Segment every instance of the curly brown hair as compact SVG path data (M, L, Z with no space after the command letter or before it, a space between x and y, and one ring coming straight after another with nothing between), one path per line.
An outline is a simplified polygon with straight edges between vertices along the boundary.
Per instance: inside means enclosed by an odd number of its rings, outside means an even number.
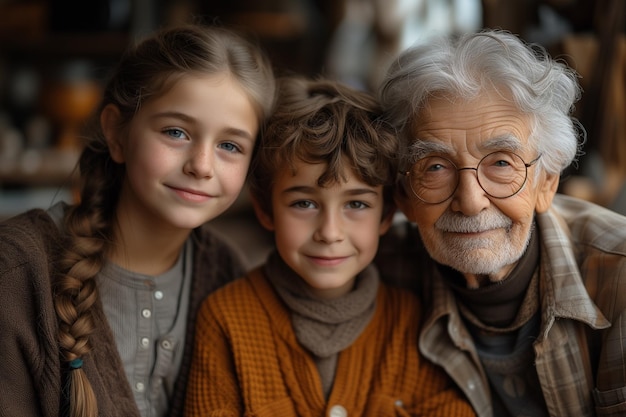
M280 79L277 106L263 133L250 170L249 187L250 194L267 214L271 215L271 190L278 173L285 169L295 170L295 166L298 161L312 164L325 163L327 168L317 180L319 186L326 187L343 180L346 170L351 170L362 181L372 186L383 185L386 207L392 207L392 187L396 177L396 163L398 148L398 140L394 129L382 119L380 106L372 94L354 89L337 81L322 79L311 79L295 76Z

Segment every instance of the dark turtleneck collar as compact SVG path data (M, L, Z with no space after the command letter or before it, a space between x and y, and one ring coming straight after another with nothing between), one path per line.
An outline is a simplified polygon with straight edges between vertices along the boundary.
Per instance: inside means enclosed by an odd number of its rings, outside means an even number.
M480 321L488 326L499 327L507 327L514 321L532 278L539 264L540 246L538 232L534 226L532 234L527 248L515 267L502 281L491 283L477 289L468 289L464 277L458 271L443 265L438 265L442 275L448 282L460 303L469 309Z

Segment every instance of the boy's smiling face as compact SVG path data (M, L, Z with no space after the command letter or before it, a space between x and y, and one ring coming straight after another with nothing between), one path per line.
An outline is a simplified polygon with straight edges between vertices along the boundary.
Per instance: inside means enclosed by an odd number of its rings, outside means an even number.
M272 215L265 213L255 204L257 215L263 227L274 232L276 247L281 257L305 282L314 293L321 298L336 298L352 290L356 276L374 259L380 236L388 230L392 216L383 217L384 202L382 186L370 186L360 180L351 172L344 172L345 180L322 188L316 182L326 168L326 164L310 164L299 162L295 164L295 173L288 168L279 173L272 190Z

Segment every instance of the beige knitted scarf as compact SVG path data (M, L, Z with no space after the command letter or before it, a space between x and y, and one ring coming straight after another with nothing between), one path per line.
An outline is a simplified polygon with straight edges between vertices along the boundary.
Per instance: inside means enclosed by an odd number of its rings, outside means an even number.
M300 344L312 354L316 363L322 382L324 392L327 397L331 390L335 372L337 354L353 343L358 337L370 321L374 313L379 282L379 275L377 269L371 265L358 275L352 291L337 299L321 299L315 297L302 279L274 252L270 256L264 267L265 274L275 289L279 296L291 311L292 324L296 337Z

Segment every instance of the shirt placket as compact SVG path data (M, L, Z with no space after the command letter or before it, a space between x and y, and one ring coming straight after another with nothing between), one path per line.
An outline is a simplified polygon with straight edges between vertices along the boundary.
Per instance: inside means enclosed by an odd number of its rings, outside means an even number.
M148 394L150 390L150 369L151 357L153 353L154 335L154 310L152 292L154 285L151 281L146 281L146 290L141 290L137 292L137 303L138 309L137 313L139 317L138 324L138 341L135 372L132 385L138 405L142 408L147 407L148 402Z

